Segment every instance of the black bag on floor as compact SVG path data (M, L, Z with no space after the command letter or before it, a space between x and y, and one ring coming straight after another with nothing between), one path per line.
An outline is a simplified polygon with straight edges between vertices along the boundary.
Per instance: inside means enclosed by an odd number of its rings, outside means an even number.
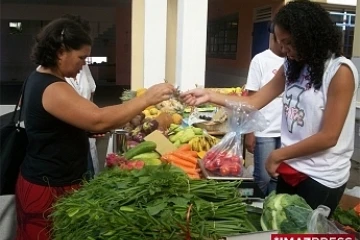
M26 153L26 149L28 144L28 140L26 132L24 128L20 126L22 107L18 110L20 100L23 107L23 97L26 81L25 81L22 88L22 92L19 100L14 110L10 123L4 126L0 130L0 195L13 194L15 193L15 187L20 167L24 159Z

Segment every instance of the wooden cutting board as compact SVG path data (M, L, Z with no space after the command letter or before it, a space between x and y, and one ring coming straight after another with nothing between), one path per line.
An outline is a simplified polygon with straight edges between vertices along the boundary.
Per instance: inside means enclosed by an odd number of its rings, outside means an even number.
M156 130L155 131L148 135L144 138L147 141L152 141L156 143L157 147L156 146L156 150L159 154L163 155L170 152L174 151L177 149L176 146L171 143L160 131Z

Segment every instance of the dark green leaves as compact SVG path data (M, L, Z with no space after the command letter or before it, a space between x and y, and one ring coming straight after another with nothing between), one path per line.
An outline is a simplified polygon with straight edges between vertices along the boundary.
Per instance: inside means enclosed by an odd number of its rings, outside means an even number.
M250 232L256 230L251 222L246 220L246 215L245 205L239 195L237 188L239 182L218 182L206 180L191 180L181 171L170 165L144 167L142 170L122 171L118 169L112 169L102 173L92 181L85 183L83 188L66 197L62 198L55 204L52 218L54 223L53 236L54 240L71 239L105 240L112 239L120 240L157 239L185 239L189 233L192 239L218 239L224 236L237 234L243 232Z

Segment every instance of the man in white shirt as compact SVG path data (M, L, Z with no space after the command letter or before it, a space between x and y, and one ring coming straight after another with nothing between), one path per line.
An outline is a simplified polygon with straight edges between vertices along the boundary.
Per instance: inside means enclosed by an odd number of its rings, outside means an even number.
M245 142L246 149L250 152L254 154L254 180L265 195L276 189L276 179L271 179L265 168L265 163L270 153L274 150L281 147L280 135L282 110L282 98L279 96L262 109L260 110L267 120L269 124L268 128L261 132L255 132L246 135ZM246 87L249 95L253 94L268 83L274 76L277 71L284 63L284 56L273 32L273 25L271 23L269 27L270 38L269 49L266 50L254 56L250 64Z

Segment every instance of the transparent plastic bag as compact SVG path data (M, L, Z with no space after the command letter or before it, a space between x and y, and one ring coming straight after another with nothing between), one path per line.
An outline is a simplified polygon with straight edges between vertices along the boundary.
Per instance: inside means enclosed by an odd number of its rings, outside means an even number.
M256 131L261 131L267 128L268 124L266 119L257 109L245 103L239 102L233 102L227 101L226 103L229 126L229 131L218 144L211 148L203 158L203 163L206 170L214 174L226 177L229 176L238 177L242 177L243 167L242 144L242 134L244 134Z
M330 209L326 206L320 205L319 207L312 212L309 216L308 223L307 222L308 233L330 234L347 234L336 227L338 226L336 226L333 222L328 219L328 217L330 213Z

